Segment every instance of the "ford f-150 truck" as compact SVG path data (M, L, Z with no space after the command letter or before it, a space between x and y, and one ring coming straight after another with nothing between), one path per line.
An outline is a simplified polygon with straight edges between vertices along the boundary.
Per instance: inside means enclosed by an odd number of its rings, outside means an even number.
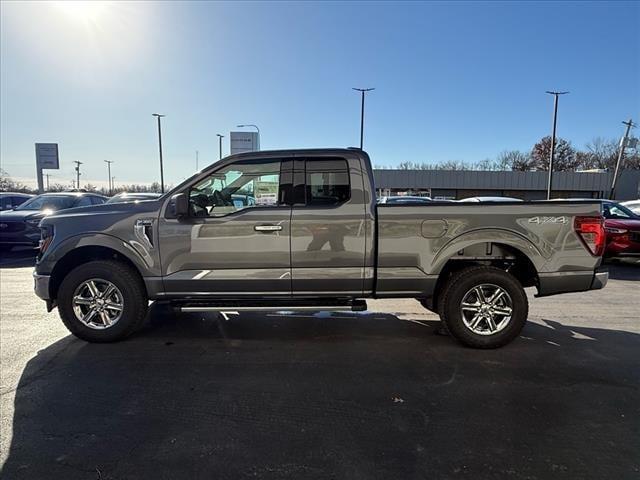
M110 204L66 210L46 217L40 224L42 238L34 276L36 294L46 301L49 310L57 306L63 322L73 334L92 343L119 340L134 332L144 320L150 301L170 301L180 311L309 310L366 310L366 298L408 297L418 299L427 309L437 313L452 336L467 346L486 348L502 346L518 336L528 317L528 302L524 287L535 287L539 296L603 288L609 275L599 269L605 240L600 201L475 203L433 202L427 205L377 204L369 155L355 148L256 152L233 155L207 167L155 201Z

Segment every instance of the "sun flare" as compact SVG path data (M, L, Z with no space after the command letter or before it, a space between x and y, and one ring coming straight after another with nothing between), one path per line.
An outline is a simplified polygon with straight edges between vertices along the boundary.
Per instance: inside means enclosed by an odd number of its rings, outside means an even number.
M65 15L74 20L87 23L90 22L96 22L112 2L108 1L97 1L67 0L65 1L55 1L54 3Z

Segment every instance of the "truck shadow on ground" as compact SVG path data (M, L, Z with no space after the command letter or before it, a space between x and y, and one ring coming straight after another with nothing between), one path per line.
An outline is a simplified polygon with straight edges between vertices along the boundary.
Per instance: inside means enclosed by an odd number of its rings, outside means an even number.
M196 314L175 316L167 308L152 308L151 320L142 332L121 343L91 345L68 336L38 353L26 366L16 391L12 441L2 478L125 479L226 478L367 478L448 478L463 475L473 478L630 478L639 472L640 335L623 331L567 326L553 320L528 324L519 340L500 350L482 351L463 348L448 337L433 335L438 323L404 321L386 314L246 315L228 321Z

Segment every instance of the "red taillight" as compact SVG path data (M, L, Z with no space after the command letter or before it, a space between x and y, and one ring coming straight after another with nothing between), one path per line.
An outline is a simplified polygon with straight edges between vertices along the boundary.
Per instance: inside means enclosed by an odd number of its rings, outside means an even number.
M577 216L574 221L574 229L584 244L593 256L600 256L604 253L605 240L604 219L599 216L593 217Z

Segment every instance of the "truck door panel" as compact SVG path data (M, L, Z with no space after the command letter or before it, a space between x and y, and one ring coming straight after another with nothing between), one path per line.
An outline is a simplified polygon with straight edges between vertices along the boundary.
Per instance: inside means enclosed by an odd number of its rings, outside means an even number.
M270 159L228 165L195 185L189 190L191 216L184 219L164 219L161 223L160 247L162 258L165 290L167 294L216 295L291 295L290 248L290 225L291 209L285 198L291 188L292 170L280 170L293 163Z
M361 196L362 174L357 162L338 158L323 158L319 159L307 159L304 163L297 161L294 176L294 202L291 225L292 269L292 289L294 294L361 295L363 290L364 262L367 230ZM351 188L355 182L356 188Z

